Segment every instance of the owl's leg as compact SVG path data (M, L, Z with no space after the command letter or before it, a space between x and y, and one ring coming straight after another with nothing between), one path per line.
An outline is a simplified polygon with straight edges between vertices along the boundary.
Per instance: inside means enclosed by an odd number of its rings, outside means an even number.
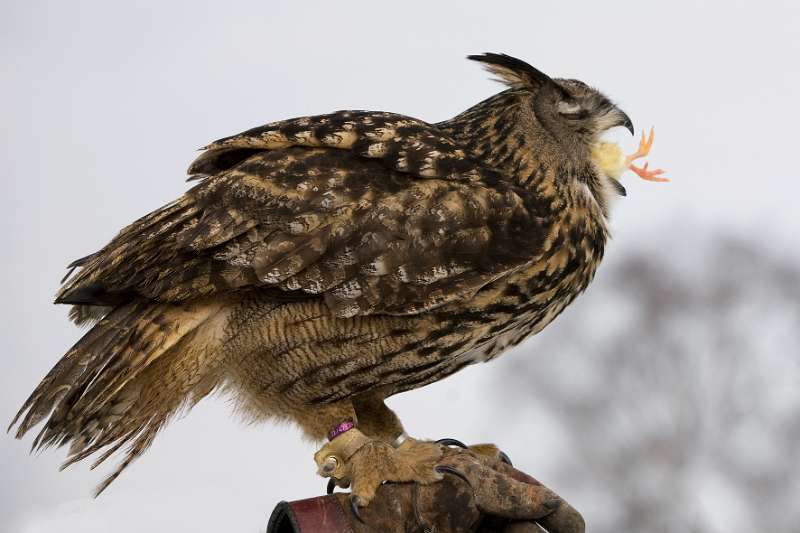
M400 420L394 412L386 406L382 397L374 395L357 397L352 400L356 418L358 430L373 439L378 439L398 447L407 437ZM351 480L347 479L338 480L331 476L328 485L328 494L332 493L335 487L348 488Z
M315 454L319 475L335 479L339 486L350 486L352 500L355 507L368 505L382 482L413 482L428 484L442 479L442 474L436 470L436 464L442 454L442 447L435 443L407 439L395 446L398 436L403 435L402 426L394 413L379 401L357 401L358 409L350 402L354 418L332 423L328 443Z
M407 437L400 421L396 414L388 407L380 396L368 396L353 399L353 403L357 418L359 430L371 437L380 439L393 444L398 445Z

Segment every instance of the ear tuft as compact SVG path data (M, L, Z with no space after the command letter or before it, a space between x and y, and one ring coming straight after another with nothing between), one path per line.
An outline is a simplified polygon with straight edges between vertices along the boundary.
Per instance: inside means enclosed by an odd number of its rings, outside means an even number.
M490 53L485 53L478 55L468 55L467 59L480 62L486 70L496 76L498 81L516 89L535 88L547 83L554 83L550 77L522 60L504 54Z

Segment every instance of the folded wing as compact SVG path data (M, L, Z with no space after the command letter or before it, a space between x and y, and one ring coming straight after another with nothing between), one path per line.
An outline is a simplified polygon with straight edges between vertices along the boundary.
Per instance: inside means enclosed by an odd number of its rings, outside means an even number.
M338 316L378 313L404 314L424 312L459 298L468 298L481 287L538 257L548 225L533 197L509 184L500 174L471 160L456 143L422 121L387 113L343 112L272 124L212 143L189 169L203 180L180 199L132 223L103 249L77 264L83 268L59 291L57 302L89 306L117 306L139 296L159 301L184 301L213 293L259 287L274 291L276 298L322 297Z

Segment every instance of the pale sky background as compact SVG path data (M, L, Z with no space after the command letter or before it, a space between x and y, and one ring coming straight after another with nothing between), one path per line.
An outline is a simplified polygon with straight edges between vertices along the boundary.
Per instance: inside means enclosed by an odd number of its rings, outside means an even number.
M476 65L463 59L467 54L494 51L518 56L554 76L577 77L604 90L631 116L638 130L655 124L657 133L650 164L666 168L674 181L668 185L644 183L625 176L629 195L617 204L608 261L651 247L671 246L676 260L690 264L697 255L689 238L722 230L759 239L794 258L798 253L798 90L800 79L800 2L623 2L264 2L3 1L0 11L0 167L2 171L2 273L0 422L7 423L39 380L81 334L51 302L67 262L97 250L124 225L184 192L184 169L206 142L273 120L346 108L389 110L431 121L443 120L501 89ZM0 531L41 532L260 531L276 501L322 494L325 482L314 475L313 446L302 442L296 429L271 425L246 428L232 417L225 399L211 398L161 433L151 450L95 501L91 489L103 476L81 464L59 474L63 450L28 456L29 441L0 436ZM497 378L512 358L536 358L536 338L497 362L468 369L447 381L392 399L410 434L423 437L453 436L468 442L497 441L532 475L547 456L547 438L528 448L529 421L518 420L519 428L494 428L492 418L505 407L496 397ZM630 150L636 142L620 135Z

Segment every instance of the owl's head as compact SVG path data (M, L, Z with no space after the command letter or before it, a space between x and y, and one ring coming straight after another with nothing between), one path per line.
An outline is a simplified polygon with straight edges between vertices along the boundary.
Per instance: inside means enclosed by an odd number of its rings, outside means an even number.
M634 134L631 118L602 93L579 80L552 78L525 62L504 54L487 53L480 55L473 55L468 58L479 62L502 82L511 88L505 92L518 95L524 112L520 114L520 127L528 131L533 141L541 151L539 158L559 165L568 160L579 166L591 162L595 171L591 176L581 174L583 182L566 184L580 188L586 186L601 205L607 206L614 197L626 195L625 189L618 180L620 176L628 167L629 162L616 144L602 141L601 136L609 129L622 126Z
M535 118L544 128L551 135L564 146L583 145L589 149L597 142L602 134L613 127L622 126L634 133L632 121L627 115L605 96L597 90L578 80L570 79L554 79L525 62L504 54L488 53L468 56L468 59L480 62L504 84L530 97Z

